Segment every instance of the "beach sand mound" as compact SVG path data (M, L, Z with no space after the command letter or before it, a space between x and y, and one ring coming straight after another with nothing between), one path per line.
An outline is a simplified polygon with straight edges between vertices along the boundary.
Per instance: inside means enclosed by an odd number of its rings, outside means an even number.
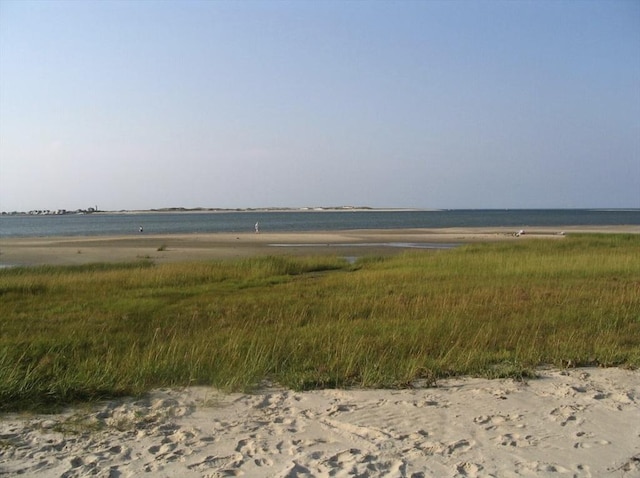
M399 390L329 390L301 392L270 388L255 394L227 394L205 387L158 390L144 398L115 401L53 415L4 415L0 421L0 476L82 477L175 476L213 477L234 476L263 477L357 477L585 476L640 477L640 372L612 368L540 372L541 378L524 383L510 380L460 379L441 381L436 388L419 388Z

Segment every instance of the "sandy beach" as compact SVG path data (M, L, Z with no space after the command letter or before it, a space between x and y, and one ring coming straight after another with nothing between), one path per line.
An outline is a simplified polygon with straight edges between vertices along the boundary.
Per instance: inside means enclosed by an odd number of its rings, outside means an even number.
M393 254L409 249L438 247L463 243L504 240L525 240L539 238L563 238L563 233L588 232L611 233L621 232L640 233L640 226L618 226L574 227L541 227L529 228L524 236L515 237L516 231L511 228L474 228L363 230L318 232L241 234L220 233L208 234L158 235L144 234L123 236L0 238L0 262L3 266L84 264L94 262L117 262L141 260L150 260L156 263L224 259L264 254L288 254L293 255L326 254L356 257L368 254Z
M206 477L240 476L255 477L518 477L522 476L623 477L640 476L640 372L616 368L572 368L565 370L539 370L539 378L524 382L470 378L442 380L429 389L419 382L399 390L327 390L296 392L266 382L253 394L227 393L205 387L155 390L148 395L74 407L57 414L0 414L0 476L85 477L183 476ZM479 241L518 241L545 238L561 240L572 232L640 232L640 227L595 228L532 228L519 238L509 229L389 230L283 234L213 234L154 236L24 238L0 240L0 263L10 265L65 264L148 259L157 262L214 260L261 254L330 254L355 257L367 254L394 254L410 248L425 248Z
M93 407L78 407L56 415L7 415L0 420L0 476L82 477L186 476L203 477L241 476L256 477L465 477L476 476L517 477L521 476L628 477L640 476L640 371L590 368L540 371L540 378L523 383L510 380L459 379L443 381L434 388L416 388L400 390L331 390L296 392L269 386L254 394L224 394L208 387L157 390L145 397L101 403Z

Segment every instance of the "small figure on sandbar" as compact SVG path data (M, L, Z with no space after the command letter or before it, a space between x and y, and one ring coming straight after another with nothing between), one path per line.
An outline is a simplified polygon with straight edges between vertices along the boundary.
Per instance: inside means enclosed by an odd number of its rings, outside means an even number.
M259 222L256 222L254 227L256 235L257 234L260 232L259 229Z
M143 226L140 226L139 228L139 232L142 233L143 231Z

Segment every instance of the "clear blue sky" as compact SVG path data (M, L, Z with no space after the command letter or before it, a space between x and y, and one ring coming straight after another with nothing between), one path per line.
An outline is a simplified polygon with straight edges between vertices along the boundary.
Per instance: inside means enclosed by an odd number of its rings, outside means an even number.
M640 2L636 1L183 1L0 1L0 210L73 209L97 205L104 210L174 207L278 207L360 205L379 207L467 208L640 207Z

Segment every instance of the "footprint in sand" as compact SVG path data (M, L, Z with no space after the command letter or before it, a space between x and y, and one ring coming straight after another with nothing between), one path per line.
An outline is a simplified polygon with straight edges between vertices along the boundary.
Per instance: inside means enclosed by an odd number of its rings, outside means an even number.
M583 411L585 407L579 406L569 406L563 405L563 406L553 409L550 413L554 420L559 422L561 426L565 426L569 424L574 424L578 425L582 424L584 420L578 420L577 413Z
M273 461L267 458L258 458L254 460L255 465L259 467L266 466L271 466L273 465Z
M190 470L195 470L202 471L213 468L220 470L229 469L240 465L243 463L241 455L235 454L234 455L222 456L209 455L204 460L191 464L186 467Z
M623 471L627 473L640 473L640 454L636 454L638 455L633 456L625 463L615 471Z
M480 416L473 418L473 422L479 425L484 425L492 422L492 416L482 415Z
M327 416L333 416L340 413L349 412L356 408L355 405L349 404L336 404L331 407L331 408L327 410Z
M475 463L466 462L462 462L455 465L454 469L455 474L462 476L469 477L476 477L480 476L480 473L483 469L482 465Z
M514 415L503 415L499 414L497 415L482 415L474 418L473 422L478 425L485 425L484 429L489 431L497 429L501 425L513 422L519 422L523 420L523 416L518 414ZM509 425L516 428L524 428L524 425L520 423L516 424Z
M580 432L576 433L576 437L580 438L581 440L574 443L573 447L577 449L587 449L599 446L604 446L612 444L610 441L602 439L600 440L593 440L594 434L588 434L584 432Z
M499 446L522 447L535 446L539 442L531 435L524 435L508 433L499 436L492 440Z
M469 441L465 439L460 440L456 441L447 445L446 452L449 455L469 450L472 446Z
M276 444L276 449L279 454L286 454L291 456L295 455L303 450L304 446L309 445L303 440L289 440L285 441L281 441Z
M172 443L165 443L161 445L156 445L149 447L148 452L154 455L160 454L163 455L172 451L178 446Z
M292 462L291 466L287 468L281 476L284 478L296 478L306 476L313 476L308 468L296 462Z

